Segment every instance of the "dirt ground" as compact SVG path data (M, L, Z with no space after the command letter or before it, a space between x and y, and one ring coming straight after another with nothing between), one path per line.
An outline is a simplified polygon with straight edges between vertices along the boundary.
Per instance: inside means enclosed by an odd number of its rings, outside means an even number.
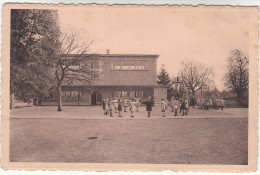
M79 117L69 118L70 111L59 116L68 116L64 118L55 118L51 108L45 107L46 108L22 109L11 112L12 116L10 120L10 161L19 162L64 162L105 163L142 163L165 164L248 164L248 126L247 109L227 109L223 111L203 111L195 109L191 109L189 117L169 117L163 118L159 116L150 119L145 116L141 117L145 112L139 112L140 117L132 119L129 117L123 117L125 120L115 117L111 120L102 120L110 117L103 116L102 109L96 119L91 119ZM41 117L33 117L33 109L42 114ZM91 113L84 115L78 112L78 116L83 116L88 117ZM45 109L43 113L38 111ZM79 111L84 110L80 107Z

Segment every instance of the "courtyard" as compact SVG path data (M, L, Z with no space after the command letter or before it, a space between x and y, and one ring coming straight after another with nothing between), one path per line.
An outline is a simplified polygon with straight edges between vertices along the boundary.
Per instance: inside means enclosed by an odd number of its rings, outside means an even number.
M152 113L152 117L148 118L144 107L142 107L135 113L135 117L131 119L129 111L123 114L123 117L118 117L116 113L113 117L105 116L101 106L79 106L81 107L64 106L62 113L57 111L57 107L53 106L19 108L11 110L10 129L10 161L15 162L59 162L82 163L137 163L160 164L229 164L233 165L238 164L243 165L248 163L248 110L245 108L229 108L222 110L208 110L190 109L189 116L180 116L174 117L168 108L165 119L161 117L160 107L154 107Z

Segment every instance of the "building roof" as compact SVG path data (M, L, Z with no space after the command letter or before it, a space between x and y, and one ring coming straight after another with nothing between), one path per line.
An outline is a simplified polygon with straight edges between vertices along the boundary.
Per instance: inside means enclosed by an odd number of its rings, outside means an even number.
M156 85L158 84L152 85L97 85L93 84L87 85L77 85L79 86L75 85L68 85L64 84L63 87L158 87L165 88L169 88L169 86L167 85Z
M142 54L84 54L81 56L86 57L146 57L150 58L149 57L157 58L160 56L158 55ZM79 54L63 54L60 56L65 57L72 57L79 56Z

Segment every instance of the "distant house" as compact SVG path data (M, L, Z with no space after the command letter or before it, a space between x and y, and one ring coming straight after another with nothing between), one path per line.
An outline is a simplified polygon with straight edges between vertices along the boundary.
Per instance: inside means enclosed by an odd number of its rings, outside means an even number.
M92 83L82 84L76 84L65 82L62 87L62 93L63 105L97 105L101 104L103 98L120 97L125 97L132 98L137 97L144 98L151 96L155 101L159 101L162 98L167 99L167 87L163 86L157 85L156 79L157 59L160 55L146 55L124 54L88 54L84 56L85 61L90 63L88 69L92 72L88 75ZM56 104L57 98L57 92L53 91L50 96L50 99L42 105ZM71 59L78 55L71 54L63 55L64 60ZM80 68L81 64L71 65L71 68L76 70Z

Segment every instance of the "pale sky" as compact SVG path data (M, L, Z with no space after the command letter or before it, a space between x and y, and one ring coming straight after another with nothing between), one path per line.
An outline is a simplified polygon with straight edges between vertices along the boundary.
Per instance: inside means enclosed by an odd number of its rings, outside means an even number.
M170 76L176 76L178 71L178 66L181 60L187 58L191 58L214 68L215 75L215 81L218 89L223 90L224 86L223 78L225 71L226 60L229 54L232 49L241 49L243 52L248 53L248 37L249 31L248 24L248 13L242 9L222 8L213 7L209 8L202 7L198 8L190 7L139 7L114 7L110 6L106 7L88 7L64 8L59 10L61 26L75 28L83 37L95 39L95 43L92 47L92 53L96 53L105 54L108 48L111 54L159 54L157 72L160 70L161 64L165 64Z

